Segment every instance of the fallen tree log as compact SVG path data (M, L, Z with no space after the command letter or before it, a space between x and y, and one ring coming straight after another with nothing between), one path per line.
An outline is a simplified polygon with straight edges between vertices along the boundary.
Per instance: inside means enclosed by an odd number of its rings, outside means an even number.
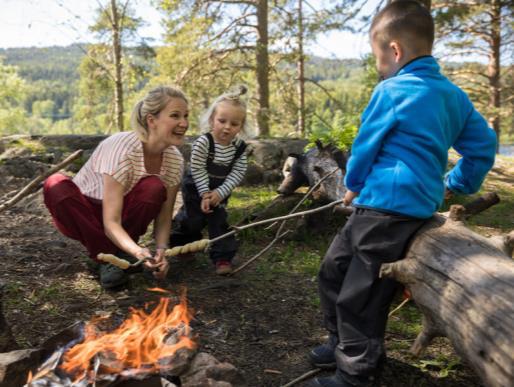
M381 276L394 278L405 285L423 314L423 328L410 350L418 356L430 343L433 338L440 336L448 337L458 354L469 363L486 385L502 387L514 386L514 261L508 253L512 254L512 248L514 244L514 232L503 238L486 238L466 228L462 222L467 216L465 209L454 207L449 217L437 215L415 235L404 260L382 265ZM475 207L469 206L473 211Z

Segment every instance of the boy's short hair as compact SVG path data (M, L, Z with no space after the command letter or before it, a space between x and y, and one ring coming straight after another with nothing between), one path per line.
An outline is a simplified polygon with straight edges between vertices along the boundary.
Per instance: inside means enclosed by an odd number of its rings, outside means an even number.
M402 0L392 2L382 9L373 19L370 30L371 39L376 40L381 46L385 46L393 40L398 40L416 53L423 52L431 52L434 39L434 22L429 10L423 5L416 1Z

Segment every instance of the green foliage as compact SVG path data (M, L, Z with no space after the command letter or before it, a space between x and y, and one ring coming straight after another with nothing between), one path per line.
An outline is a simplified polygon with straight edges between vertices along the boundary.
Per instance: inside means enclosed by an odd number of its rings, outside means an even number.
M451 373L455 373L460 365L460 359L456 358L448 358L443 355L439 355L436 359L421 360L413 365L425 372L432 371L436 371L439 378L444 378L448 377Z
M26 114L23 108L23 101L25 97L27 88L26 82L18 75L17 70L14 66L4 65L0 57L0 134L8 134L23 133L26 120Z
M321 121L316 122L317 125L313 126L308 136L309 142L307 146L307 149L314 147L317 140L320 140L323 144L327 144L331 143L340 149L346 151L350 149L357 132L357 126L351 123L345 122L345 119L340 111L337 111L334 120L336 125L329 128Z

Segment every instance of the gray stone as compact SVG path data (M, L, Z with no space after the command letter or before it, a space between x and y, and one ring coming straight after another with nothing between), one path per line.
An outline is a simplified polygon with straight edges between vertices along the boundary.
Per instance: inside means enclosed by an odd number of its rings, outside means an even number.
M188 371L181 376L182 387L242 387L247 385L241 373L230 363L222 363L212 356L206 353L200 352L195 357L191 363Z
M13 387L22 386L26 383L28 375L28 370L34 370L40 361L40 350L32 349L26 349L22 350L17 350L5 353L0 353L0 387Z

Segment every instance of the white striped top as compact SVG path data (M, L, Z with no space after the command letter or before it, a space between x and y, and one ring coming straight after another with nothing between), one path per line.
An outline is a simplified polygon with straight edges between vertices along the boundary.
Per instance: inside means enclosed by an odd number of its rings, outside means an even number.
M121 132L110 136L99 144L89 159L73 179L74 182L85 196L99 200L103 200L103 174L109 174L124 187L124 195L131 191L140 179L149 176L158 176L167 187L174 187L180 183L182 178L184 161L181 152L174 146L170 146L163 151L163 158L159 174L148 174L145 168L142 143L135 132Z
M209 191L209 179L206 167L209 148L209 140L205 135L201 135L194 143L192 147L191 158L191 174L194 180L197 189L200 196L204 193ZM245 151L240 158L235 162L231 171L225 180L223 184L216 189L221 197L223 199L229 196L235 187L239 185L243 179L247 168L247 157ZM215 142L215 154L213 164L230 165L238 147L243 140L237 139L228 145L222 145Z

